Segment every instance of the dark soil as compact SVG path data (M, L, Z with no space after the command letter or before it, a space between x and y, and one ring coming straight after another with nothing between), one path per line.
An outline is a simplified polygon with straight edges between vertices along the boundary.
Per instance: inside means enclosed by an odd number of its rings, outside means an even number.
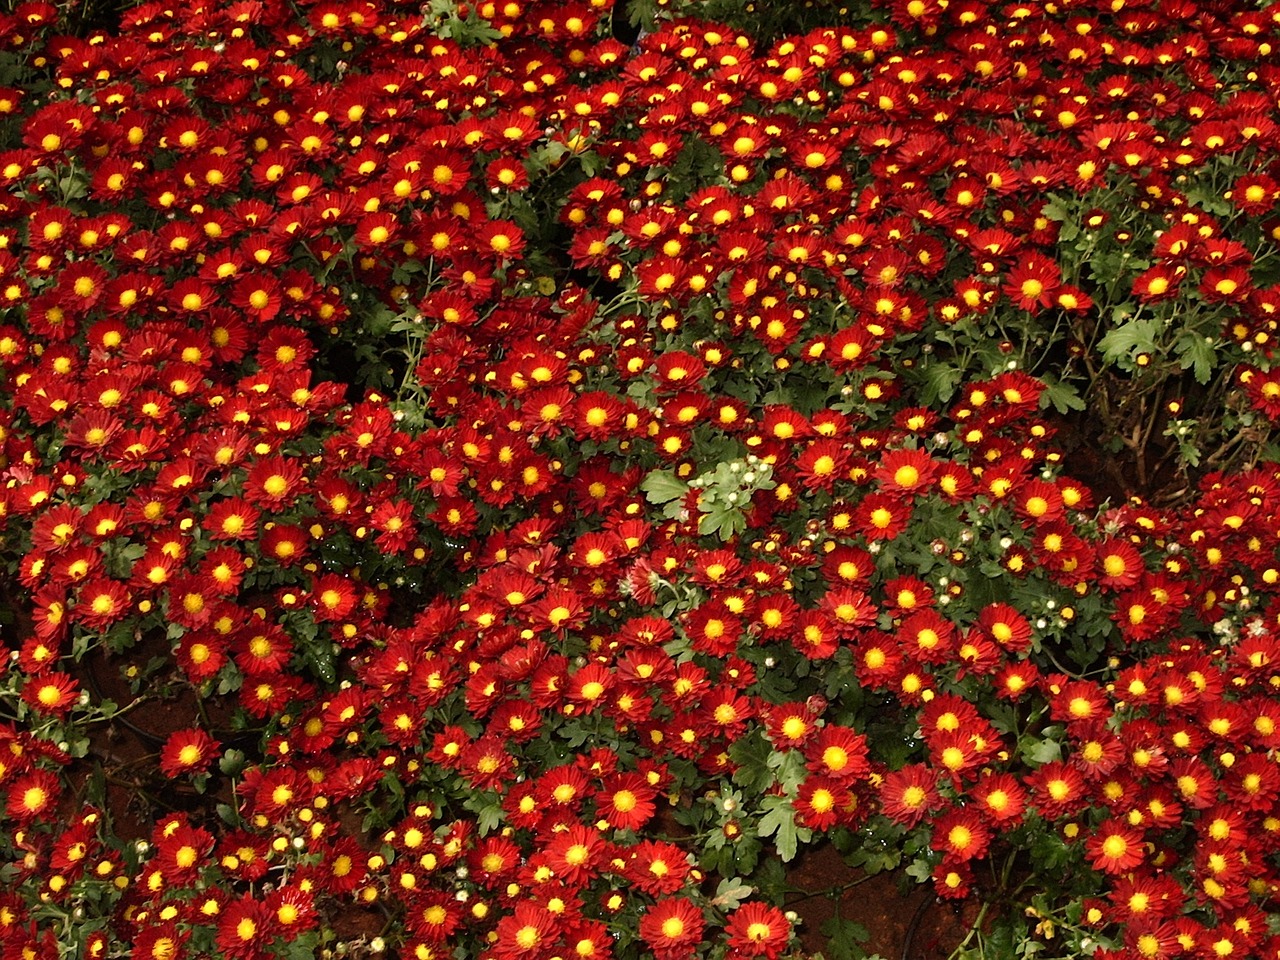
M231 781L215 772L201 793L189 782L166 779L158 769L158 753L169 736L178 730L198 726L207 727L229 719L230 709L219 710L217 701L198 702L196 692L183 684L169 682L163 671L143 681L136 694L125 674L131 668L143 669L154 658L169 659L169 644L163 636L146 637L124 654L113 654L101 647L91 652L73 671L82 687L88 689L96 700L110 700L122 708L133 703L141 693L142 699L132 709L92 732L88 756L77 762L84 772L83 782L100 777L103 785L105 813L117 837L146 837L157 820L172 812L184 812L196 822L213 822L218 804L234 802ZM234 739L226 734L224 742Z
M975 900L954 903L937 900L931 885L919 885L897 871L868 876L846 865L835 848L825 844L802 855L788 874L788 886L806 893L792 894L786 906L800 915L799 936L805 952L830 958L850 955L849 931L867 935L858 945L868 956L878 956L887 960L946 960L965 937L978 910ZM860 932L839 921L849 921L861 928Z

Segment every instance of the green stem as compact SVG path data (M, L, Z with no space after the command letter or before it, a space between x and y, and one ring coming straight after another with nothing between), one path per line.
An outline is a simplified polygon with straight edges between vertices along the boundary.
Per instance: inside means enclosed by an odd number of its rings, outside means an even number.
M795 888L789 887L784 889L784 894L801 894L800 896L785 901L785 905L789 907L795 904L804 902L817 897L836 897L856 887L873 879L879 875L865 875L855 880L817 890L806 890L802 888Z
M971 942L976 938L981 939L980 929L991 906L991 901L984 901L973 923L968 930L964 939L952 952L949 956L949 960L957 960L968 948Z

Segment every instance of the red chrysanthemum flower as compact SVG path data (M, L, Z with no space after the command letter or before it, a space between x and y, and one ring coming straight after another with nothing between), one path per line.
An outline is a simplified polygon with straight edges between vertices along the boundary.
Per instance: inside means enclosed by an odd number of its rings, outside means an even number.
M428 890L419 895L414 895L406 902L405 923L409 930L429 943L438 944L446 943L462 923L462 905L453 897L441 891Z
M675 844L663 841L645 841L630 849L631 855L624 870L624 877L642 891L653 896L661 896L673 893L683 886L691 868L685 852Z
M320 918L315 908L314 894L302 885L297 883L279 887L268 896L266 906L271 925L278 936L283 936L287 943L292 934L315 928L319 923Z
M189 728L176 731L168 737L160 752L160 770L166 777L175 778L183 774L203 772L218 754L220 743L201 728Z
M545 849L545 861L557 878L576 888L585 887L601 872L611 854L611 847L594 826L571 824L566 831L558 832Z
M1061 275L1057 264L1040 254L1025 255L1009 273L1002 290L1021 310L1034 311L1051 305L1054 293L1061 282Z
M616 774L595 797L598 816L614 829L623 830L638 830L655 815L657 791L644 775L638 773Z
M505 781L514 777L516 769L516 760L507 749L504 742L494 737L483 737L464 747L461 759L463 772L471 784L478 789L499 789Z
M658 901L640 918L639 935L649 946L657 960L680 960L694 955L705 928L705 920L701 911L687 898L671 898Z
M1030 623L1014 608L1004 603L993 603L984 608L979 614L975 625L987 637L1004 650L1016 653L1022 652L1030 647L1032 640L1032 629Z
M1070 812L1086 795L1086 785L1081 772L1061 761L1053 761L1038 768L1023 780L1030 789L1034 803L1046 819L1054 820Z
M853 798L848 788L830 777L810 776L803 781L793 802L796 813L796 822L802 826L820 830L830 829L839 822L845 808L851 805Z
M914 495L927 491L931 486L937 470L937 463L924 451L912 449L905 449L887 452L871 476L886 490L896 492L902 495Z
M1146 851L1142 831L1118 820L1107 820L1085 842L1086 855L1093 867L1109 875L1116 875L1129 872L1139 865L1145 858Z
M762 957L768 960L775 960L787 947L791 934L791 925L780 908L754 901L743 904L730 915L724 931L733 957Z
M556 938L556 928L559 922L558 916L543 905L522 900L515 905L513 913L502 918L495 929L496 939L492 948L498 957L511 959L541 957L548 955L548 948Z
M1012 775L1007 773L992 773L983 776L969 792L980 814L997 826L1012 823L1020 818L1025 808L1026 791L1022 784Z
M1109 539L1097 544L1096 551L1100 575L1097 582L1104 588L1112 590L1122 590L1136 585L1146 568L1141 556L1133 545L1121 540Z
M937 791L938 776L932 768L923 764L911 764L899 770L886 774L880 786L881 811L893 821L907 827L915 826L940 804L941 798Z
M215 839L207 830L179 821L166 822L157 838L156 854L153 864L161 873L167 886L188 886L194 884L203 868L210 865L209 857L214 847Z
M841 783L848 783L863 777L869 772L868 749L865 737L850 728L832 724L822 728L804 748L807 769L816 774L827 776Z
M945 812L934 821L931 845L952 861L967 861L981 858L985 855L991 839L991 832L975 811L965 808L954 808Z
M210 630L187 632L180 641L174 655L177 662L188 680L195 685L213 678L228 661L226 650L225 641Z
M255 894L246 894L224 906L218 917L216 943L219 950L226 956L243 960L256 957L262 953L273 936L265 903L260 902Z
M360 599L356 584L342 574L328 573L316 577L310 596L313 613L317 622L339 622L351 615Z
M837 584L827 591L820 604L820 609L826 616L828 622L843 637L853 636L861 629L874 625L877 613L877 608L867 595L860 590Z
M933 609L924 609L910 615L902 624L897 633L897 638L902 647L904 655L924 663L942 664L948 661L955 652L955 630L953 625Z
M1179 938L1179 932L1176 925L1167 921L1144 920L1126 924L1124 930L1124 943L1126 948L1133 956L1149 960L1169 960L1184 953L1184 945Z
M59 778L48 770L28 770L14 778L9 787L5 811L9 817L21 823L26 823L50 813L57 804L61 789Z
M868 541L891 540L900 535L906 528L912 516L911 502L902 494L887 492L871 492L858 505L855 511L859 532Z
M30 676L22 689L22 700L38 712L63 717L79 699L78 683L75 679L64 673L50 671Z
M833 656L839 647L839 633L833 622L833 618L816 611L802 611L797 618L796 626L792 641L796 648L811 660L821 660Z
M251 504L264 507L278 508L287 504L300 493L304 480L303 467L296 461L280 456L268 456L255 463L249 470L244 485L244 498Z
M849 453L842 441L822 439L814 441L800 454L795 463L800 479L806 489L830 491L836 480L840 478L848 461Z

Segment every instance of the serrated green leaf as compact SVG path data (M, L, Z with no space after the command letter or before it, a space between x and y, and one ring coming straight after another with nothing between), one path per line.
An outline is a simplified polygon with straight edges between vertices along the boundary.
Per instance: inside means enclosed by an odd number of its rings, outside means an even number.
M1051 193L1047 200L1043 205L1041 209L1041 214L1050 219L1059 222L1064 222L1069 219L1070 215L1062 199Z
M723 910L732 910L737 908L755 892L755 888L748 884L739 877L726 877L720 881L711 902L713 906Z
M795 750L776 751L769 757L769 766L776 771L775 775L776 781L789 795L795 793L807 775L807 771L803 754Z
M645 494L648 502L655 504L665 504L684 497L688 494L689 488L687 484L676 477L673 473L660 470L653 470L641 481L640 488Z
M764 799L763 805L766 811L757 823L757 832L760 837L772 837L779 860L784 863L796 858L800 842L808 842L812 837L812 829L797 827L795 820L795 811L790 798L783 796L769 796Z
M325 636L318 636L308 644L305 651L306 657L317 677L326 684L333 684L336 680L336 664L331 644Z
M1137 355L1155 353L1157 349L1157 337L1164 324L1158 318L1135 318L1122 323L1108 332L1099 342L1098 346L1105 361L1116 363L1125 368L1131 367Z
M277 954L285 960L309 960L319 954L320 935L313 931L300 934L297 938L288 942L282 953Z
M827 940L821 955L831 960L858 960L867 956L859 945L867 941L871 935L867 928L849 919L842 917L837 913L822 923L819 931Z
M1052 737L1039 740L1034 740L1023 744L1021 750L1024 760L1037 766L1060 760L1062 756L1061 744Z
M1183 370L1191 369L1197 382L1202 385L1207 385L1212 377L1214 363L1216 359L1216 339L1207 338L1186 330L1175 343L1175 351L1180 361Z
M1057 412L1064 415L1071 411L1081 411L1086 409L1086 403L1074 386L1044 378L1045 386L1040 396L1039 405L1042 410L1052 405Z
M931 405L936 402L945 404L954 394L963 377L963 371L957 366L944 362L935 362L925 366L922 372L925 381L921 394L921 402L927 405Z
M464 808L476 815L476 820L479 831L482 836L487 834L499 828L503 822L504 816L501 804L497 801L494 793L489 791L483 793L470 795L463 803Z
M751 734L734 741L728 748L729 757L735 765L732 780L749 792L760 794L771 788L775 781L775 775L769 763L774 750L761 731L756 730Z
M794 811L788 798L768 797L765 802L770 807L759 820L757 826L757 835L763 838L773 837L780 856L784 861L791 859L784 855L783 847L789 843L794 857Z
M699 531L702 535L717 536L723 541L727 541L746 529L746 521L740 510L734 509L715 508L703 516L700 522Z
M927 858L921 857L916 859L904 869L904 872L918 882L922 883L928 880L932 874L932 866Z

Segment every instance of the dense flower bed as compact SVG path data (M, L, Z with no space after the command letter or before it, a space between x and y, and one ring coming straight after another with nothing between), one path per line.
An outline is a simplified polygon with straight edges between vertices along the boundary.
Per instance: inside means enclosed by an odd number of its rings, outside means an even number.
M130 8L118 30L63 37L56 8L31 2L0 18L0 265L4 558L18 603L0 725L0 951L6 956L258 957L383 950L414 958L778 957L794 948L779 864L827 838L868 871L901 865L944 897L1000 896L1015 904L973 938L1003 955L1062 952L1119 958L1277 956L1280 713L1276 607L1280 474L1269 445L1280 389L1269 362L1280 300L1277 8L1190 2L1035 3L917 0L862 7L766 45L695 2L634 9L644 30L634 45L615 39L612 4L237 0ZM133 705L106 700L85 663L151 644L170 652L130 679L140 702L179 689L198 705L149 763L209 805L160 815L136 836L103 799L101 735ZM1055 438L1092 421L1172 508L1098 498ZM342 933L349 904L382 905L383 929Z

